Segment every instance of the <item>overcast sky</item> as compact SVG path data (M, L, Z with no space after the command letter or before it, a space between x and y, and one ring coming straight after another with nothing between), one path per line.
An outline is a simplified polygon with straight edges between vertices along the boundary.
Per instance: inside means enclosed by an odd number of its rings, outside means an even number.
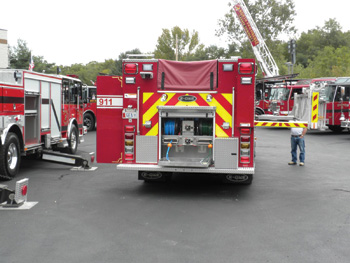
M228 0L179 0L175 1L153 0L101 0L97 1L67 0L54 1L40 0L0 0L0 28L8 30L8 43L15 46L18 38L26 41L34 56L43 56L48 62L60 65L70 65L76 63L87 63L91 61L102 62L106 59L117 59L119 54L138 47L143 53L151 52L155 49L157 38L161 35L163 27L169 29L175 26L199 32L200 42L207 46L213 44L226 47L225 39L221 39L215 36L215 31L218 27L218 22L228 11ZM345 32L350 30L348 5L348 0L294 0L297 14L295 24L299 32L305 32L318 26L322 27L328 18L336 18Z

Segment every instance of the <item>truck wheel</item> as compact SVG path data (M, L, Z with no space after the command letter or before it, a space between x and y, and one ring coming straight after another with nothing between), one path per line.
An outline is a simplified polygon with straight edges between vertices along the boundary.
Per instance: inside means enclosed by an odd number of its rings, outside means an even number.
M329 125L328 128L332 131L336 133L338 133L342 132L344 128L340 127L342 126L333 125Z
M251 184L253 179L253 175L251 174L224 174L222 178L222 182L228 184L232 184L249 185Z
M70 133L70 138L68 140L68 152L71 154L75 154L77 150L78 146L78 142L79 136L78 131L76 127L77 126L73 126Z
M18 138L16 134L10 132L8 134L4 144L0 146L0 178L9 180L15 177L19 170L21 157L20 154L20 149L19 142Z
M255 111L255 115L260 115L264 114L263 110L256 108Z
M87 126L87 131L92 131L95 127L94 117L93 117L91 113L88 113L84 114L84 125Z

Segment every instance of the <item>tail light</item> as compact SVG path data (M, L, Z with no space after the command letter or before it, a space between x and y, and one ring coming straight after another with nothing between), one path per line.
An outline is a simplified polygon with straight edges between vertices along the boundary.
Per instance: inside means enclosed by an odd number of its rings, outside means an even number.
M15 198L14 198L17 204L22 203L27 201L28 183L28 179L26 178L16 182Z
M124 65L124 73L127 74L137 74L138 72L138 65L136 64L128 64L130 63Z
M134 160L134 155L135 137L134 133L129 133L135 131L135 126L127 125L126 124L125 128L124 143L124 147L125 159L126 161L130 161Z
M247 166L250 162L250 155L251 137L246 135L249 135L251 132L252 131L248 128L243 128L241 129L240 144L240 163L246 164L244 165Z

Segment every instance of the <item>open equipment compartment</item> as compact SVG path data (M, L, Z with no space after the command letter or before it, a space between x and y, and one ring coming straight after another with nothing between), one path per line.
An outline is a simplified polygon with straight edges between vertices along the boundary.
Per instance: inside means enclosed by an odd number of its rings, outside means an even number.
M159 160L158 164L161 166L199 167L209 167L213 162L213 146L215 130L215 115L216 107L209 106L207 107L196 107L162 106L158 106L159 114L159 134L162 136L159 136Z

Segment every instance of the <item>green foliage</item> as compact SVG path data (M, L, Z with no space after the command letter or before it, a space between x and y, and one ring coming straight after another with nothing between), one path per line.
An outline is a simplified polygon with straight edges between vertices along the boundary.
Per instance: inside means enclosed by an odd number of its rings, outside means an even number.
M10 62L10 66L11 68L20 69L28 69L30 60L31 52L28 47L26 41L19 39L17 41L17 46L10 46L9 51Z
M258 0L254 1L250 0L244 0L245 3L256 25L265 41L271 40L275 40L279 35L284 34L290 35L295 33L296 29L293 25L294 18L296 14L294 8L294 4L293 0ZM246 35L237 17L233 8L233 3L228 3L230 8L228 13L226 13L223 19L219 20L219 29L215 32L219 36L227 35L229 41L238 43L239 45L241 39L247 39Z
M199 46L199 39L198 32L194 30L191 34L188 29L182 30L180 27L176 26L171 29L172 30L167 29L163 29L160 37L158 37L156 48L154 52L155 58L159 58L172 60L176 60L176 42L178 47L178 60L182 60L184 61L189 60L193 60L195 48L203 49L203 46Z

